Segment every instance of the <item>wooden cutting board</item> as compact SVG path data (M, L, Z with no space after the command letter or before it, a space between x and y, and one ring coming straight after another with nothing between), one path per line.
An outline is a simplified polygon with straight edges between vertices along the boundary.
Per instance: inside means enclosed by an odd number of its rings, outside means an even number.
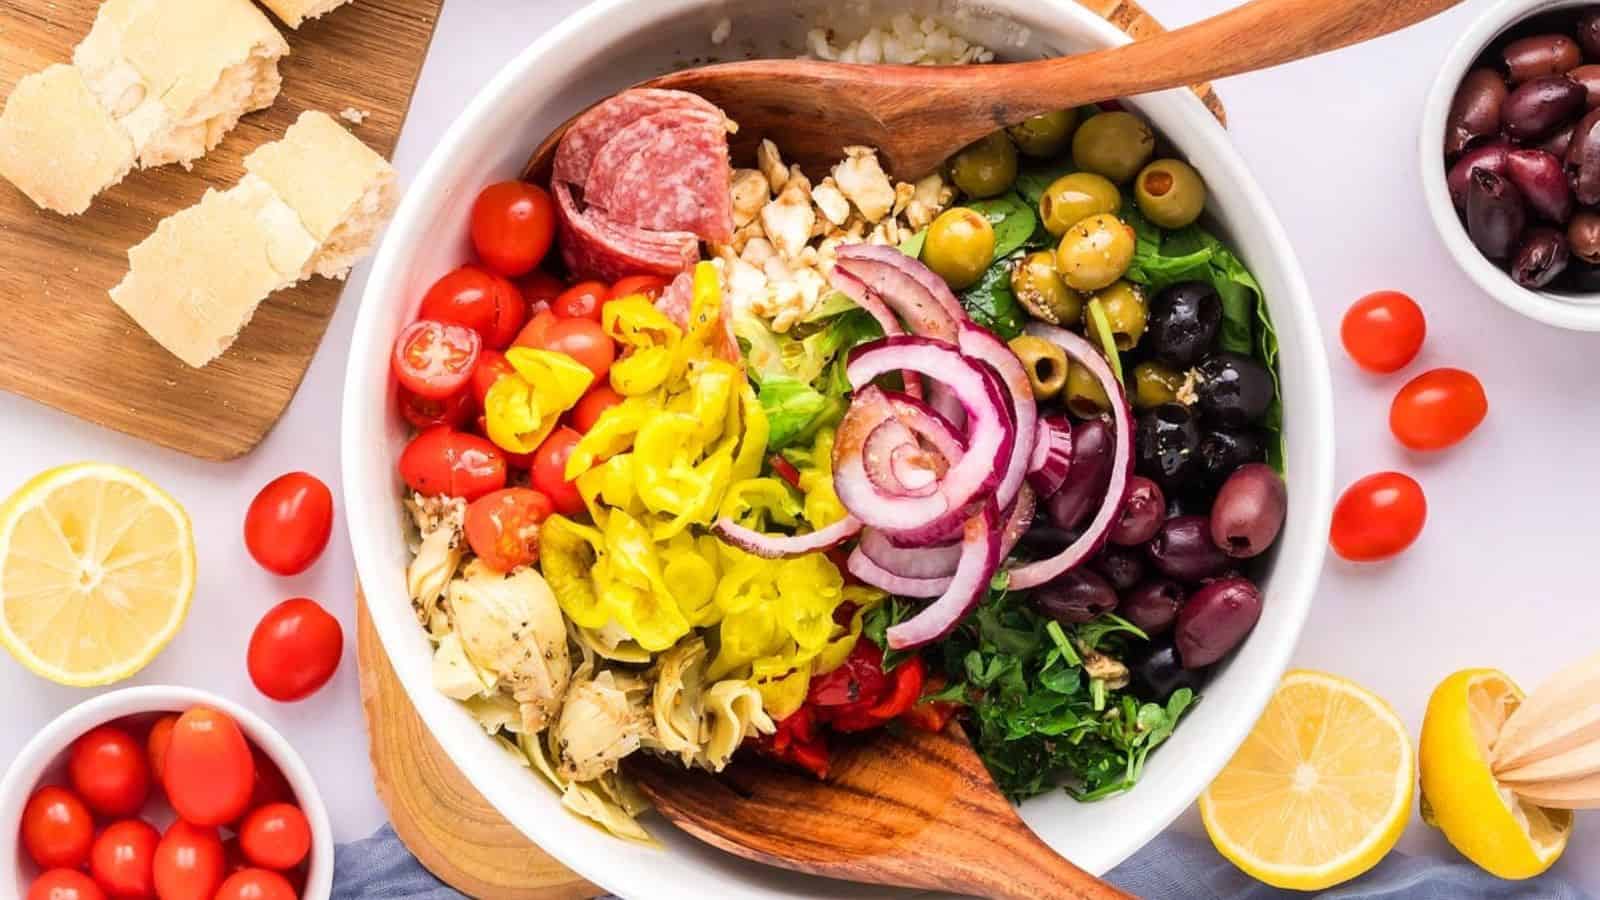
M85 215L69 218L39 210L13 186L0 179L0 389L26 396L90 421L206 459L225 460L250 452L277 422L301 382L339 298L344 283L318 278L267 299L231 350L207 367L196 371L169 354L112 303L106 293L127 271L126 249L146 238L160 219L198 201L208 187L227 188L243 175L242 158L260 144L278 139L301 112L312 108L337 116L348 108L369 114L362 124L343 123L384 156L392 155L443 0L358 0L294 31L279 24L293 51L279 66L285 83L273 108L249 115L190 172L174 165L135 173L99 198ZM89 31L99 0L0 0L0 98L7 97L20 77L70 59L72 48Z

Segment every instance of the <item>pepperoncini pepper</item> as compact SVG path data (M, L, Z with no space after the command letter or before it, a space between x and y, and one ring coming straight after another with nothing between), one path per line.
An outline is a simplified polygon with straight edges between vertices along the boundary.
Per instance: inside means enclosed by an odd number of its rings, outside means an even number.
M560 414L571 408L586 392L595 377L590 370L566 354L522 347L515 347L507 351L506 358L515 371L501 376L491 387L485 398L485 423L490 438L495 444L512 453L525 454L535 451L557 424Z

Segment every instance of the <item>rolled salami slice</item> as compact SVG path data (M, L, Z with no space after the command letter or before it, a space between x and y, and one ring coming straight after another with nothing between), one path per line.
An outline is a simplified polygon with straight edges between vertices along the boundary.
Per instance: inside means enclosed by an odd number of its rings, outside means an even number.
M732 174L724 116L693 109L673 109L637 119L614 134L594 157L582 198L589 209L602 209L612 221L654 231L691 231L707 241L728 243L734 231L730 192Z
M578 278L612 281L634 274L674 275L693 265L699 258L699 240L693 233L650 231L614 222L598 209L581 210L568 184L558 182L553 184L555 194L562 255L567 267Z
M695 94L679 91L640 88L626 91L596 105L575 119L562 138L555 155L552 173L553 180L574 185L582 192L585 187L596 156L615 134L636 120L662 112L690 110L722 117L721 111L714 105Z

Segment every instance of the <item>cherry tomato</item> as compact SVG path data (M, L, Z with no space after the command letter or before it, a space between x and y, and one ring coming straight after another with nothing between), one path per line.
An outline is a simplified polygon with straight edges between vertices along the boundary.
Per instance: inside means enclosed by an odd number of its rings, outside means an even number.
M399 408L404 419L418 431L440 425L458 427L469 420L474 410L472 394L466 391L459 391L447 398L430 398L415 394L402 387L397 392ZM479 362L474 372L481 368L483 357L496 351L483 350L480 354Z
M74 741L69 756L69 778L76 793L97 814L111 818L124 818L135 814L141 809L149 795L150 785L149 765L143 747L123 729L101 725Z
M227 715L208 707L194 707L182 714L176 724L167 754L163 781L171 805L181 818L200 826L221 826L239 818L249 803L255 778L255 766L250 746L236 723Z
M265 614L254 630L248 647L247 666L253 683L262 694L281 703L303 700L324 686L338 668L343 648L342 630L338 621L312 599L294 598L280 603Z
M505 278L478 266L466 264L444 275L425 293L417 318L460 325L476 331L486 347L502 350L515 336L528 317L528 306L517 286Z
M527 273L542 262L553 242L555 226L554 206L548 193L537 185L520 181L506 181L489 185L481 191L473 206L470 230L473 245L479 257L488 267L505 276L518 276Z
M560 279L542 270L536 270L518 279L516 283L527 305L530 316L535 316L549 309L551 302L565 290L565 283Z
M88 859L93 839L94 826L92 814L82 800L65 788L48 786L35 791L24 807L20 830L21 842L30 857L42 868L78 868Z
M255 766L255 774L250 801L247 808L251 810L275 803L291 802L295 799L293 790L277 765L258 748L252 745L252 754ZM234 830L238 831L238 823L234 824Z
M292 804L280 803L255 809L246 817L239 830L240 846L246 859L255 866L280 871L289 869L300 863L310 851L312 837L308 821L300 809Z
M80 871L58 867L44 873L34 880L29 889L26 900L107 900L104 891L87 875Z
M147 754L150 764L150 769L154 782L159 785L162 781L167 750L170 746L173 730L179 717L177 714L167 714L159 719L152 727L147 738Z
M566 354L590 369L598 380L604 381L616 355L615 344L598 323L588 319L556 319L545 330L538 348ZM532 324L518 339L519 345L532 329Z
M170 825L156 847L153 866L155 891L161 900L211 900L225 878L225 858L223 845L216 828L197 826L178 819Z
M517 336L512 345L516 347L526 347L544 350L550 328L560 320L553 312L547 309L534 315Z
M309 568L323 553L331 535L334 511L332 494L321 480L305 472L290 472L268 483L256 496L247 510L244 527L245 543L252 557L264 568L278 575L289 576L299 574Z
M634 295L642 295L653 302L663 293L668 284L667 279L654 275L637 275L622 278L611 287L607 300Z
M478 363L472 375L471 386L471 396L476 402L476 409L482 409L488 392L501 375L512 374L515 370L500 351L486 350L481 355ZM452 423L458 427L461 423Z
M506 477L506 459L502 451L487 439L442 427L425 431L415 437L402 453L398 467L405 483L413 490L426 496L443 495L471 500L505 486Z
M1390 414L1390 430L1401 444L1413 450L1439 450L1456 444L1469 435L1485 418L1488 410L1487 399L1480 381L1468 371L1452 368L1439 368L1421 374L1402 387L1392 403Z
M1411 545L1423 529L1427 512L1426 499L1419 484L1409 476L1396 472L1381 472L1358 480L1345 490L1337 502L1333 512L1330 542L1334 550L1344 559L1360 562L1377 561L1397 555Z
M608 296L608 288L604 283L596 281L586 281L573 285L565 290L551 302L551 311L560 318L585 318L597 323L601 321L602 307Z
M1371 372L1385 374L1396 372L1410 363L1421 349L1426 333L1426 321L1421 308L1406 294L1395 291L1379 291L1361 298L1346 311L1341 324L1341 340L1349 356L1361 367Z
M536 560L538 556L539 525L552 513L552 503L543 493L525 488L509 488L486 495L473 502L467 510L464 529L468 543L481 561L496 571L507 572Z
M576 404L571 415L572 424L580 433L587 433L602 414L607 410L623 402L623 397L607 383L601 382L590 389Z
M586 508L575 484L565 479L564 471L568 459L581 436L577 431L567 427L557 427L535 452L531 472L532 486L549 498L556 512L566 515L576 515Z
M149 898L155 896L153 866L160 835L153 826L139 819L124 819L105 828L95 840L90 855L90 870L96 882L113 898Z
M401 386L415 394L426 397L444 399L461 390L469 379L482 347L482 340L476 332L466 327L424 319L413 323L401 332L394 349L393 369Z
M257 868L247 868L235 873L227 878L215 896L215 900L298 900L296 892L288 880L279 873Z

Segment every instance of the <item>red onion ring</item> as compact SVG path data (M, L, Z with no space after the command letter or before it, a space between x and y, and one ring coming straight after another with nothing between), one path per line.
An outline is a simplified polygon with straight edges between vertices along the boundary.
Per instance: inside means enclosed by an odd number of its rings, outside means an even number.
M896 544L890 536L876 529L866 528L861 534L858 550L879 567L894 575L914 579L931 579L951 576L956 570L961 553L960 542L913 547L906 547Z
M898 574L872 560L859 545L846 559L846 567L849 572L864 583L899 596L918 598L936 598L948 590L953 579L950 575L927 578L920 578ZM912 554L918 551L904 551Z
M874 273L882 272L881 266L910 278L920 289L957 322L967 320L967 314L946 282L920 262L889 246L860 243L839 247L836 252L836 265L843 264L855 275L870 286L874 283ZM904 284L896 280L884 283Z
M941 473L934 462L936 454L922 447L911 429L895 418L887 418L872 430L863 444L864 467L869 479L878 490L893 497L926 497L936 492Z
M739 524L730 517L722 517L713 524L711 530L717 536L729 544L754 555L770 559L795 557L832 549L858 534L863 527L861 521L848 514L844 519L809 533L794 535L777 535L758 532Z
M959 430L945 417L924 401L896 392L884 392L903 424L911 428L949 463L953 464L965 454L966 442Z
M1065 482L1071 468L1073 439L1070 420L1064 414L1040 418L1037 423L1036 436L1028 470L1028 482L1040 496L1047 497L1054 494Z
M1037 495L1029 485L1025 483L1020 488L1011 508L1006 515L1002 530L1000 550L1001 561L1003 562L1031 526L1037 511Z
M830 284L870 314L888 336L905 334L905 330L898 319L881 298L857 277L836 267L828 274ZM906 392L915 398L923 395L923 387L918 373L906 372L903 376Z
M1016 436L1009 459L996 491L996 504L1001 509L1008 509L1027 474L1036 435L1037 407L1028 375L1022 363L1006 344L993 334L974 324L964 322L960 327L958 345L963 354L986 363L997 372L1007 388Z
M905 649L926 644L947 635L979 602L987 590L991 579L1000 563L1000 537L996 505L991 500L985 503L979 514L968 519L963 528L962 555L956 571L944 593L912 618L890 628L887 633L889 646L894 649Z

